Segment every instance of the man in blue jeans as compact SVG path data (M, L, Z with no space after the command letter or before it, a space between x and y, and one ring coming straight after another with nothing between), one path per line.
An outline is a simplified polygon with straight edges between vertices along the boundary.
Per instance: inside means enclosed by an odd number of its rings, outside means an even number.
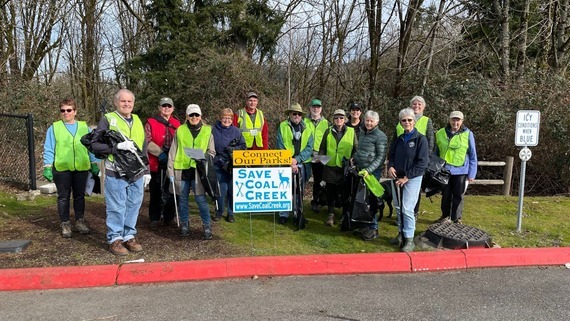
M95 133L99 135L108 130L120 132L126 140L113 146L97 141L92 142L92 149L96 152L109 155L105 161L105 191L107 238L110 252L116 255L123 256L131 252L142 252L142 246L135 240L137 220L144 193L144 188L150 181L150 176L148 168L133 177L127 178L119 173L115 158L118 153L132 153L145 155L147 147L145 140L145 134L143 124L137 115L132 114L135 98L133 93L126 89L121 89L115 94L114 101L117 110L106 114L100 120ZM135 164L129 164L135 167L144 165L137 159Z

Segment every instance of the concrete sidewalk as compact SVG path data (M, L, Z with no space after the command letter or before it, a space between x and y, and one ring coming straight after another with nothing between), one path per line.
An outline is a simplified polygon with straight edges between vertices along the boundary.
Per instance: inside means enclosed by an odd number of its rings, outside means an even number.
M295 256L253 257L174 262L142 263L129 263L114 265L12 269L0 269L0 291L19 290L39 290L69 288L96 287L165 282L190 281L218 279L300 275L328 275L384 273L406 273L500 267L563 265L570 262L570 247L558 247L554 248L504 248L457 250L447 250L432 252L315 255Z

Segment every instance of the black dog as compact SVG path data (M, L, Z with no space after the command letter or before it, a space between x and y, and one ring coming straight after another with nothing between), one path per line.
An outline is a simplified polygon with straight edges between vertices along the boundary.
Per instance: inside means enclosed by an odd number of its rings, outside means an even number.
M383 214L386 204L387 204L389 208L389 213L388 218L391 218L393 213L393 209L392 200L393 200L392 191L391 187L390 180L388 180L381 183L381 184L384 189L384 194L379 199L379 217L378 221L380 222L382 220L384 213Z

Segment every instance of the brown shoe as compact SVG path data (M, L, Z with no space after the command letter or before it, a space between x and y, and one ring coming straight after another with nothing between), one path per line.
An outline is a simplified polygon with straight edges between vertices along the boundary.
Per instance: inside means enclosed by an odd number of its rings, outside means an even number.
M123 244L122 240L117 240L115 241L109 245L109 251L114 254L120 256L124 256L128 255L129 251L123 246Z
M76 220L74 228L81 233L79 234L85 235L90 233L90 231L85 222L83 218Z
M124 247L130 251L135 253L140 252L143 250L142 246L133 238L123 243Z

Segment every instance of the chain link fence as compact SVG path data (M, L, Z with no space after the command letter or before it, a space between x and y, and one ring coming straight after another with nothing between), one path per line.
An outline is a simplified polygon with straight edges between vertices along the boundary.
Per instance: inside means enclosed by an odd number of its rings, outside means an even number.
M0 180L2 183L26 190L36 190L36 167L38 163L34 137L33 118L32 114L22 115L0 114ZM41 154L39 154L40 164L41 166Z

